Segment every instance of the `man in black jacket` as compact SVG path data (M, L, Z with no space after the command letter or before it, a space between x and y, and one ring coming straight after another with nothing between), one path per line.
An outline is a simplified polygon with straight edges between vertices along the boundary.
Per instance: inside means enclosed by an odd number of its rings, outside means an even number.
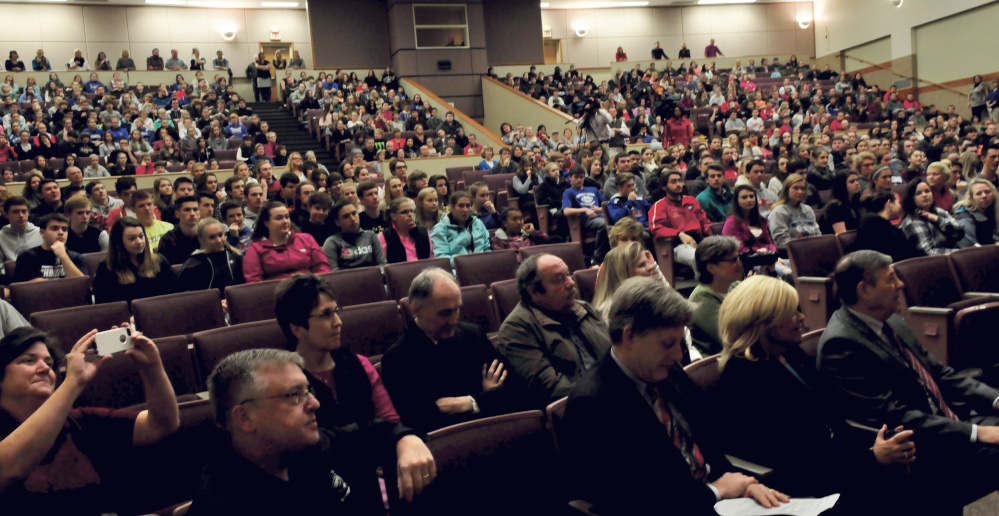
M355 424L334 430L319 429L315 414L320 404L310 391L302 357L294 353L275 349L253 349L233 353L217 364L207 382L217 424L228 432L228 444L210 460L189 514L314 514L325 513L350 514L385 514L381 491L375 474L377 465L396 457L399 473L399 496L410 500L437 476L434 460L425 444L407 427L377 419L362 425Z
M409 329L385 354L382 361L385 385L401 418L419 431L429 431L465 421L515 411L516 397L507 381L507 370L504 361L486 337L483 328L458 320L462 302L461 291L452 274L438 268L423 270L411 283L409 294L414 320Z

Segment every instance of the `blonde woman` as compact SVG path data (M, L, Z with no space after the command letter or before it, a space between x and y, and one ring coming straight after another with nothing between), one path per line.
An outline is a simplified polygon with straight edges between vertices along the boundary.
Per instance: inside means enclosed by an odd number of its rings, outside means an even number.
M425 187L419 191L415 201L416 205L415 218L417 224L426 227L428 230L434 227L441 219L444 215L439 208L439 197L436 189L431 187Z
M740 430L728 440L730 453L751 461L766 461L774 466L775 477L767 482L800 496L823 496L834 493L845 493L840 501L853 509L842 509L849 514L867 512L857 505L873 503L892 505L894 513L905 498L900 494L886 497L877 478L886 478L906 471L881 467L912 462L916 456L915 444L909 440L914 433L899 426L894 437L885 440L886 425L881 426L872 447L849 439L833 438L849 434L842 416L815 394L824 388L815 368L815 358L801 350L803 316L798 310L799 298L793 286L775 278L758 275L744 281L726 296L719 313L719 325L724 347L719 360L721 375L714 398L721 405L715 413L721 417L720 428L736 424ZM761 411L745 400L756 400L770 407L796 407L791 410Z
M775 245L778 249L786 252L787 242L794 239L806 236L816 236L821 233L813 209L804 202L807 195L807 186L805 178L798 174L791 174L785 181L779 197L768 217L769 228Z
M999 205L996 201L999 194L994 184L986 178L976 177L968 183L968 195L954 206L955 218L965 229L965 237L956 245L960 248L971 247L975 245L987 245L999 242L997 223L999 219Z
M625 280L633 276L654 277L661 280L668 285L651 253L639 242L631 242L614 247L606 256L599 270L595 293L592 305L606 317L609 311L613 295Z

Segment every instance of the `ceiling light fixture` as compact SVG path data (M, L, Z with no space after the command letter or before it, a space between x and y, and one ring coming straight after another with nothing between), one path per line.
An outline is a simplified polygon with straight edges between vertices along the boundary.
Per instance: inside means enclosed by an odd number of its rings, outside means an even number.
M298 7L299 3L297 2L262 2L261 5L263 7L288 8L293 8Z
M186 0L145 0L145 4L157 5L161 5L180 6L187 5Z
M698 5L711 5L734 4L742 4L755 3L757 0L698 0Z

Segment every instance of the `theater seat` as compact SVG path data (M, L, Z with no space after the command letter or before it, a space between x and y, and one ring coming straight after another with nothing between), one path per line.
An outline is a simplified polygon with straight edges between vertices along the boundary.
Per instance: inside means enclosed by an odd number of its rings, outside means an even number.
M225 291L231 325L236 324L273 319L275 315L275 291L280 280L269 280L259 282L228 286Z
M999 352L994 345L994 322L999 315L999 294L964 299L958 279L948 256L941 255L907 259L894 264L893 268L897 276L904 284L903 291L907 309L903 313L907 321L925 348L940 361L958 370L973 368L991 369L999 363Z
M93 328L102 331L110 330L112 326L121 324L130 320L130 315L126 301L57 309L32 313L29 319L32 326L43 329L58 340L62 350L67 353L83 335Z
M151 338L179 335L189 335L196 332L225 326L225 320L221 305L221 297L217 289L186 292L140 299L131 302L136 328Z
M247 349L266 348L285 349L286 339L275 319L267 320L234 325L195 333L192 338L200 376L202 387L216 364L229 354Z
M100 371L88 385L77 401L77 406L94 407L122 408L145 403L145 397L142 379L134 362L123 353L115 353L111 359L101 365ZM185 336L177 336L154 339L163 364L177 397L191 400L196 399L199 383L195 366Z
M437 478L413 503L419 514L468 514L468 507L476 507L475 514L483 515L515 514L529 507L530 514L557 514L564 502L556 493L560 493L559 478L552 478L555 470L555 453L551 438L545 427L545 414L537 409L475 420L432 431L427 435L426 442L434 456L437 467ZM517 479L517 489L509 489L509 479Z
M857 236L857 230L849 230L835 235L840 252L840 256L844 256L852 252L852 248Z
M421 272L425 269L436 267L451 272L451 261L447 258L433 258L429 259L407 262L402 262L389 264L384 267L384 273L390 299L399 300L407 296L412 280Z
M572 243L552 244L525 247L520 249L521 261L529 256L546 253L557 256L565 262L569 269L570 273L587 268L586 263L581 244L577 242Z
M518 290L516 279L512 279L494 283L490 286L500 323L502 323L522 299Z
M518 265L518 254L516 250L510 249L468 254L454 257L454 268L457 274L457 278L461 286L480 285L488 285L495 282L513 278Z
M89 291L90 283L89 277L82 277L53 279L40 282L22 282L10 284L11 303L27 320L32 313L50 310L87 305L91 304L91 299Z
M825 327L832 313L840 306L833 293L833 281L831 276L841 255L836 235L822 235L789 240L787 249L802 312L805 317L805 325L808 330L814 330Z
M364 356L381 355L393 344L406 329L406 324L395 301L384 301L375 303L345 307L340 314L343 325L341 332L341 342L353 352Z
M718 366L718 360L721 356L716 354L691 363L683 368L688 377L702 390L707 390L714 386L720 377L721 372Z
M238 149L230 149L214 151L214 157L220 161L236 160Z
M335 271L319 275L332 286L336 294L336 299L339 306L350 306L388 300L381 269L377 266L370 266L361 268Z
M565 408L567 404L568 397L564 397L548 405L546 409L546 413L549 430L551 433L556 452L560 452L559 439L559 434L561 430L562 420L564 418Z
M599 269L593 268L579 270L573 273L573 278L577 286L579 293L579 298L590 303L595 295L595 291Z
M83 255L87 265L90 278L91 287L92 286L97 273L97 271L101 262L105 261L107 253L105 252L96 252L94 253L84 253Z
M961 289L965 294L972 292L999 293L999 276L996 272L996 266L999 261L999 247L992 245L957 250L948 254L950 261L960 282Z

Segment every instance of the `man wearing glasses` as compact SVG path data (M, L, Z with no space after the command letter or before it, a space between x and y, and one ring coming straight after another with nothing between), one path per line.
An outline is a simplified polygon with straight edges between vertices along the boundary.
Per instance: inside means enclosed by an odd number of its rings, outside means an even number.
M400 466L415 474L400 475L399 496L410 500L436 477L436 468L428 450L411 430L397 423L377 420L341 428L320 428L315 415L321 404L313 395L304 371L304 362L299 354L278 349L251 349L229 355L216 366L208 380L209 392L217 423L228 432L230 441L209 463L203 474L202 485L188 514L376 514L385 510L376 474L376 464L397 454Z

